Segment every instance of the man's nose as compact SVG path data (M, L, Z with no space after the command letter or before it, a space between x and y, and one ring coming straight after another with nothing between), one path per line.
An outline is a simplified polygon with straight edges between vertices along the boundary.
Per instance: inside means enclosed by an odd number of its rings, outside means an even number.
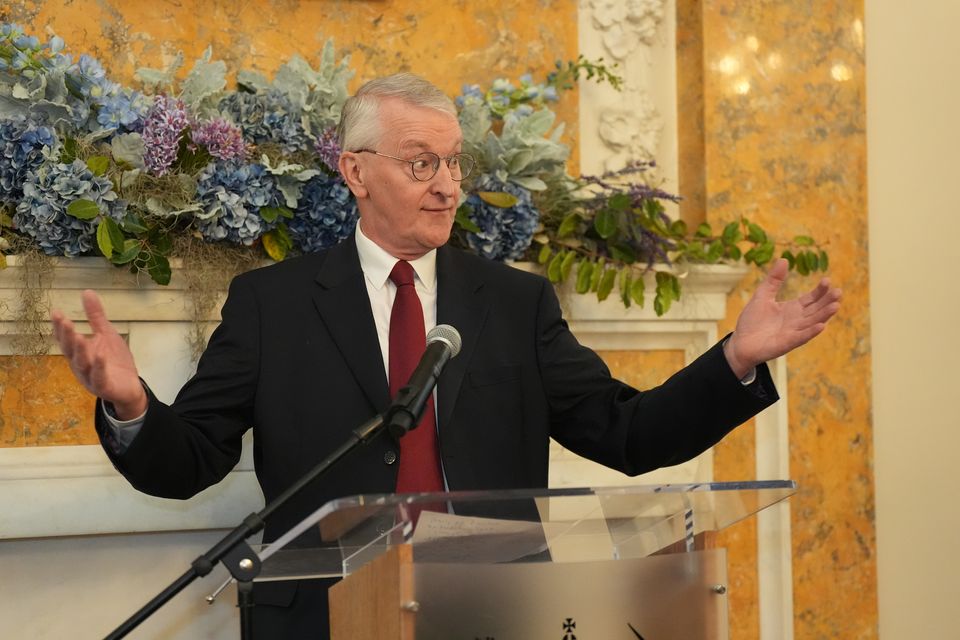
M450 198L454 197L459 186L459 182L453 179L452 173L449 167L445 161L441 161L437 172L431 181L431 192L446 198Z

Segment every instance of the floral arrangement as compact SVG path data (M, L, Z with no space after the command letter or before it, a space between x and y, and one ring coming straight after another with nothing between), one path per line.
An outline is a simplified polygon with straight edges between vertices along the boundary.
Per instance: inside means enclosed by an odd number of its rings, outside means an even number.
M184 60L179 55L167 69L138 69L139 90L112 82L99 62L85 53L74 59L57 36L42 42L11 23L0 26L0 248L7 252L32 247L54 256L97 255L166 284L171 279L170 259L178 238L251 249L275 260L328 248L352 234L357 220L356 203L335 169L339 152L334 131L352 74L346 57L337 61L331 41L324 46L316 67L294 56L270 79L251 71L238 71L235 88L227 89L227 67L207 50L181 81L176 78ZM562 141L563 129L548 105L583 77L619 87L620 79L601 61L579 59L558 65L540 84L527 74L516 83L500 78L487 89L469 84L456 100L466 150L477 158L478 168L465 184L453 241L491 260L536 259L555 283L575 273L575 290L607 298L617 283L624 304L644 304L644 271L656 270L655 310L661 315L680 294L679 282L669 266L678 261L744 261L761 265L773 259L775 244L761 228L745 220L729 224L717 235L704 223L690 235L682 222L667 218L662 203L678 199L646 183L652 164L635 165L611 175L574 178L567 173L568 146ZM801 273L827 268L827 254L810 238L797 236L783 253Z

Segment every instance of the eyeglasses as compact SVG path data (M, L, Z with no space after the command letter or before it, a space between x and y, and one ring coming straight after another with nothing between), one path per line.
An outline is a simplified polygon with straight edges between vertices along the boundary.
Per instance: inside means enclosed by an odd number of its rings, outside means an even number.
M460 181L469 176L476 163L475 159L468 153L457 153L447 157L442 157L432 152L421 152L409 160L389 155L370 149L360 149L355 153L370 153L410 164L413 177L419 181L429 181L437 174L441 160L445 162L453 180Z

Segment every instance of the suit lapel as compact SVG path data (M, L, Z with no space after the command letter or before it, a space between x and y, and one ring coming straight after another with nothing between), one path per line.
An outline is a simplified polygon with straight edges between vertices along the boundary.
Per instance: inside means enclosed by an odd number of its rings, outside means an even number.
M354 239L350 237L330 250L315 280L317 285L314 289L313 300L335 344L341 353L360 387L378 413L386 410L390 402L389 391L376 329Z
M475 351L488 309L483 293L483 282L460 261L457 251L445 246L438 249L437 260L438 293L437 310L437 324L450 324L460 333L462 344L460 353L448 362L438 382L438 417L441 431L451 426L450 421L468 365Z

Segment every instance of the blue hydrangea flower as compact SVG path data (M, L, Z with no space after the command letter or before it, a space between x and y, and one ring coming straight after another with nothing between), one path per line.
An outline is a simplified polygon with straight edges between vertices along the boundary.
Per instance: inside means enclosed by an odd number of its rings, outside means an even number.
M196 215L198 228L204 238L211 241L226 241L250 246L263 234L276 226L276 222L268 224L258 213L262 207L282 207L283 200L272 177L261 164L243 164L226 161L218 161L208 165L199 175L197 197L204 210Z
M80 159L70 164L59 163L43 165L27 174L23 187L23 197L16 209L13 219L15 227L21 232L30 235L45 254L73 257L92 252L94 247L96 230L102 216L109 216L118 221L122 218L125 207L118 200L109 180L94 175ZM66 213L67 207L74 201L80 199L90 200L97 204L101 214L90 220L81 220Z
M287 95L275 89L259 94L237 92L228 94L219 104L220 111L232 119L242 130L247 141L256 144L271 142L281 145L284 151L289 152L312 150L313 141L303 126L300 109L295 106Z
M89 130L105 129L120 133L139 132L143 127L144 121L152 104L151 99L136 91L124 87L108 78L104 69L100 62L91 56L83 53L76 62L65 69L65 79L71 91L71 98L67 101L73 113L73 122L79 128ZM53 63L60 65L69 62L69 57L63 56Z
M467 198L466 203L473 210L469 217L480 229L480 233L467 233L467 240L470 247L480 255L493 260L515 260L521 258L529 245L539 222L539 212L533 205L530 193L527 189L512 183L503 183L489 175L485 175L477 182L475 191L507 192L517 197L518 201L514 206L507 208L496 207L485 202L474 192Z
M37 117L28 118L21 117L13 119L0 120L0 204L17 204L23 195L23 185L29 172L38 168L44 160L43 152L45 147L53 149L58 143L53 127L47 126Z
M354 231L358 216L356 205L351 193L342 180L321 174L310 179L304 187L293 219L289 221L288 227L291 238L298 249L305 253L316 252L333 246L351 235Z

